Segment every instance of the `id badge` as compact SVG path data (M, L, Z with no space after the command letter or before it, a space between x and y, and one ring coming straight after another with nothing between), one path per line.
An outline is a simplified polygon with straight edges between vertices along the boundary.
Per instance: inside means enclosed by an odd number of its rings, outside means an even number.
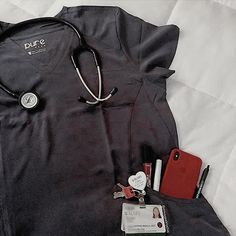
M166 235L165 214L163 210L163 206L159 205L145 205L144 207L140 207L140 204L123 203L122 208L122 212L121 229L126 232L124 233L129 236L133 235L137 235L139 236L143 235L147 236L151 236L158 235L156 236Z

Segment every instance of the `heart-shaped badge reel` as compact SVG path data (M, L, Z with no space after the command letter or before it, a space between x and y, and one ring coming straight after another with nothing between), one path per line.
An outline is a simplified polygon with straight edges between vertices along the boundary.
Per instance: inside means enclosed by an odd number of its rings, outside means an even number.
M144 172L142 171L140 171L135 174L137 175L131 175L128 180L129 185L135 189L138 190L143 191L145 189L147 181L147 178Z

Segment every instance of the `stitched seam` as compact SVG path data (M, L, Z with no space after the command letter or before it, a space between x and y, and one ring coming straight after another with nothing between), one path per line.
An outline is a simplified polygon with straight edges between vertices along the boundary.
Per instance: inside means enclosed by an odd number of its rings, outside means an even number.
M143 20L141 23L141 32L139 42L139 51L138 60L139 70L141 71L140 67L141 61L141 51L140 47L143 39Z
M93 39L95 41L100 42L101 40L100 38L96 37L93 35L89 35L81 32L83 37L85 37ZM67 20L66 18L69 14L70 13L72 12L70 11L66 12L62 12L59 16L59 18L65 19L65 20L69 21L71 20ZM114 47L111 46L113 45L110 45L104 42L102 42L102 43L110 48L107 49L118 49ZM115 24L116 26L116 17L114 22ZM119 41L120 42L119 38L117 37ZM72 23L74 22L69 22Z
M135 99L132 107L130 120L129 125L129 159L130 163L129 164L129 168L132 168L132 161L133 161L132 152L133 148L132 150L132 134L131 136L132 129L132 125L134 110L136 103L140 93L143 86L143 81L142 84L141 84ZM130 174L132 171L132 169L131 170L129 169Z
M115 10L113 10L113 12L115 20L115 26L116 36L119 42L120 47L123 54L125 55L125 53L124 53L120 38L118 33L117 22L118 8Z
M132 64L136 69L137 65L132 59L132 58L129 57L126 52L123 44L122 43L122 39L121 41L117 25L117 20L118 12L119 8L116 9L115 19L115 23L117 38L119 42L121 49L122 52L125 57L129 62L130 60ZM139 70L139 65L138 68Z
M210 97L215 99L221 102L227 104L225 105L233 106L231 107L236 108L236 105L232 104L221 99L210 94L206 92L190 86L181 81L177 80L178 79L173 79L173 81L175 81L184 85L185 87L190 88L196 91L197 92L199 92L209 96Z
M152 103L155 108L157 112L158 116L159 116L163 123L166 127L168 131L171 136L174 136L174 133L173 135L168 125L166 124L165 119L163 119L158 108L157 107L154 102L156 100L151 101L150 97L149 97L147 89L146 89L144 85L144 89L149 101ZM165 96L165 89L164 92L163 96ZM165 98L166 102L167 102L167 101Z

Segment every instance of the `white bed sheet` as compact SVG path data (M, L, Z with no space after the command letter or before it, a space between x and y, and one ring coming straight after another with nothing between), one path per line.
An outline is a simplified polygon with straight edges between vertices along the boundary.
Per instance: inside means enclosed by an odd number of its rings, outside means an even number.
M171 67L177 72L168 80L168 100L176 121L181 148L202 157L204 165L211 164L211 170L203 192L218 214L220 218L233 236L236 236L235 212L236 208L236 144L236 70L236 0L230 0L118 0L42 0L38 1L30 0L0 0L0 20L14 23L20 21L41 16L54 16L60 11L63 5L69 6L84 5L114 5L122 7L129 12L157 25L176 23L180 28L180 37L177 52Z

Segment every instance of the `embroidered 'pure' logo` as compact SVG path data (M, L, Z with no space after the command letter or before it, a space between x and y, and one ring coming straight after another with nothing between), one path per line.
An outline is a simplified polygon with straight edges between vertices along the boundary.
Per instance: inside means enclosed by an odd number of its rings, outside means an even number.
M29 55L33 55L38 53L45 52L46 50L46 41L43 39L38 39L40 40L36 40L32 42L28 42L24 43L24 49L27 50L27 51Z

